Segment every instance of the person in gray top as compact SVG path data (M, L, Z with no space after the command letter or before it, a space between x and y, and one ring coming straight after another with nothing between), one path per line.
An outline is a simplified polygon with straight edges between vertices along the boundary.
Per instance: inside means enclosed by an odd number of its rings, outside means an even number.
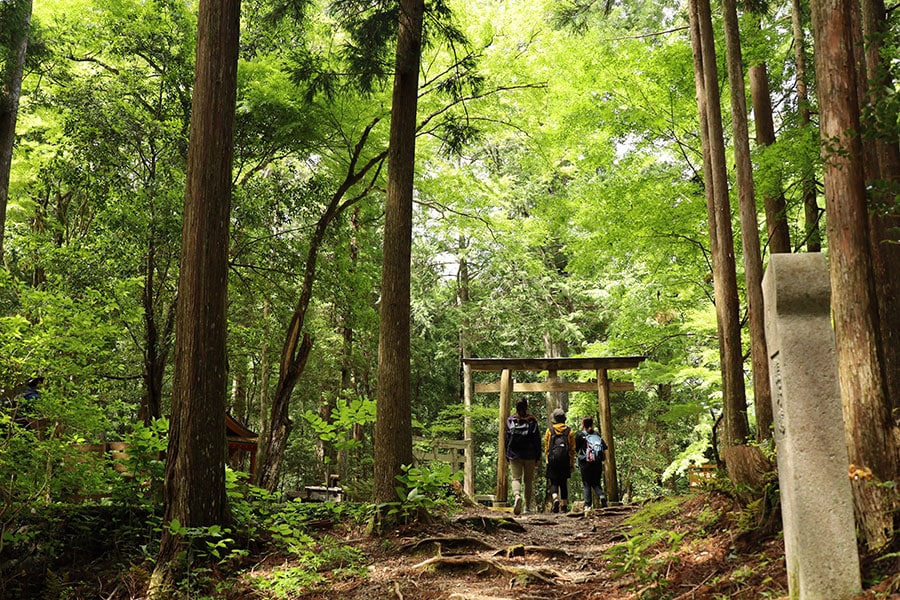
M509 416L506 422L505 440L506 454L512 479L513 503L513 512L517 515L521 514L523 506L527 512L531 512L534 493L534 475L542 453L540 430L536 417L529 413L527 399L523 398L517 401L515 414ZM524 478L524 502L522 494L522 482Z

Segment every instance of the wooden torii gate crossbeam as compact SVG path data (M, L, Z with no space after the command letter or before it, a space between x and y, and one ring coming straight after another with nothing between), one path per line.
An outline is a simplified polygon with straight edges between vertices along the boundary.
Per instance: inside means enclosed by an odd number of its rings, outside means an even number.
M611 391L629 391L635 389L632 382L609 382L608 369L634 369L647 358L642 356L626 357L594 357L576 358L568 357L550 358L463 358L465 371L501 372L500 382L474 385L475 393L500 393L497 480L495 501L505 503L508 498L507 484L508 466L505 453L505 422L510 413L512 392L553 392L596 391L598 395L598 410L601 432L608 446L607 459L604 464L604 475L607 496L612 503L619 501L614 439L609 395ZM568 382L560 380L558 371L592 370L596 372L596 382ZM548 371L547 381L535 383L518 383L513 381L512 371ZM470 395L470 375L467 379L466 393ZM467 465L475 460L467 457ZM467 452L474 451L469 444Z

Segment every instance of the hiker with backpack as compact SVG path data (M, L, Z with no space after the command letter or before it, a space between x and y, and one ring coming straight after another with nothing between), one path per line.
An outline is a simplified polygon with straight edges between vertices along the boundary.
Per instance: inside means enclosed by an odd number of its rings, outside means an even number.
M603 475L603 462L607 445L600 435L593 427L593 418L585 417L582 422L582 429L575 435L575 448L578 458L579 469L582 477L584 506L585 513L589 512L593 505L593 497L595 493L601 507L606 507L606 499L601 486Z
M574 433L566 424L566 415L562 409L558 408L551 413L551 427L546 431L545 442L547 461L546 476L550 484L550 492L552 500L552 513L568 512L568 480L574 467L575 453L575 445Z
M540 461L541 453L541 444L540 431L537 419L529 413L527 399L521 397L516 404L516 413L507 417L505 439L506 457L509 463L512 480L512 489L514 497L513 510L515 515L521 514L524 505L525 512L531 512L534 495L534 479L536 468ZM522 481L524 477L525 498L523 503L522 492Z

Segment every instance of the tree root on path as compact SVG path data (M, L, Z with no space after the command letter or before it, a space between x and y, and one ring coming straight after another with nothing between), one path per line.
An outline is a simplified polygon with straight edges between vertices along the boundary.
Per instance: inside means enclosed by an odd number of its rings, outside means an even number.
M430 537L404 544L398 547L398 551L405 553L416 551L430 546L434 547L439 555L448 549L453 550L465 549L476 550L495 550L495 547L477 538L471 537Z
M412 569L471 570L480 575L491 573L513 577L510 586L517 584L523 585L533 582L539 582L553 585L559 574L547 569L532 569L525 567L517 567L504 565L499 561L489 558L483 558L472 556L463 556L443 557L439 556L428 559L413 566Z
M571 558L572 554L567 550L555 547L547 546L529 546L518 544L496 551L493 556L498 557L512 558L519 556L523 557L530 554L538 554L550 558L558 557L563 558Z
M508 517L497 517L478 515L466 516L453 519L453 523L461 525L471 529L492 533L500 529L506 529L518 532L525 532L525 528L515 520Z

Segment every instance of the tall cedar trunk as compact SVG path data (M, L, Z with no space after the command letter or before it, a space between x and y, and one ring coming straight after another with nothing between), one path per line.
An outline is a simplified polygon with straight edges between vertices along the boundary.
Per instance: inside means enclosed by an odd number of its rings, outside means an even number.
M344 307L341 330L342 335L340 399L344 402L350 402L352 397L354 380L353 375L354 322L351 308L349 304ZM357 236L359 231L359 218L360 214L359 207L355 207L351 215L350 222L352 234L349 245L349 256L351 268L355 271L358 265L359 247ZM348 475L348 450L339 450L337 457L337 471L345 481ZM354 435L353 431L348 435Z
M472 414L472 396L471 369L465 365L465 360L470 357L470 353L467 334L470 329L470 322L466 315L470 299L470 273L466 256L468 245L468 239L460 233L458 244L457 305L463 315L459 331L459 378L460 388L459 399L464 407L463 420L463 440L471 443L465 449L465 468L464 491L470 498L474 498L475 492L474 474L475 470L474 444Z
M733 138L736 164L746 290L748 305L752 373L757 424L757 439L761 441L770 437L773 419L767 348L765 334L764 309L762 289L762 278L763 274L749 138L742 55L736 1L724 0L722 5L732 113Z
M550 417L554 409L559 408L568 413L569 401L569 396L567 392L559 391L549 391L545 393L545 403L548 425L551 424ZM568 346L565 341L558 342L554 342L550 333L545 333L543 337L545 352L545 356L553 358L560 357L565 357L569 355ZM561 380L557 372L554 371L549 374L548 380L552 379Z
M871 149L866 151L865 174L871 202L870 212L871 242L879 318L878 334L883 357L883 371L888 399L893 399L888 409L892 411L900 408L900 206L897 202L896 191L900 186L900 141L897 127L898 111L895 103L890 100L888 91L895 88L889 65L881 55L890 33L883 0L860 0L862 35L865 50L864 59L866 77L859 79L864 83L859 100L867 116L863 126L865 146ZM896 413L896 419L900 419L900 413Z
M228 523L229 515L225 486L226 434L225 428L226 372L226 313L227 263L240 5L239 0L201 0L199 8L196 60L184 214L178 300L173 399L165 482L165 524L177 521L184 527L201 527ZM150 597L164 597L170 592L184 540L164 525L157 562L151 580Z
M714 187L712 192L714 218L709 225L715 229L716 252L713 258L714 286L720 347L719 351L721 363L723 400L724 447L744 444L749 434L744 383L738 297L728 184L717 68L709 0L696 0L697 30L699 34L699 49L702 54L711 171L712 179L705 184Z
M157 372L161 353L165 354L160 345L160 334L153 303L154 275L153 265L155 254L155 241L150 237L145 267L146 271L144 285L142 292L142 304L145 329L144 334L145 351L144 358L144 392L139 408L138 417L145 425L149 425L151 421L161 416L161 401L162 373Z
M808 130L811 125L809 100L806 76L806 36L803 25L804 7L800 0L792 0L792 32L795 54L798 110L799 114L798 124L802 128ZM802 169L800 182L804 211L804 220L805 244L808 252L821 252L821 235L819 229L819 220L821 212L818 206L814 165L809 161Z
M260 378L258 404L259 408L258 417L258 439L257 454L259 458L257 464L266 457L267 451L266 443L268 439L269 415L268 403L270 384L270 374L269 341L271 333L269 324L270 306L270 298L264 298L262 316L264 324L264 334L260 351L259 380ZM259 466L256 471L250 474L252 481L258 482Z
M718 255L718 241L716 237L715 215L715 205L712 181L713 182L707 106L708 101L705 88L703 61L703 56L701 46L697 5L700 0L692 0L689 4L689 11L690 33L695 83L696 96L698 107L698 118L703 160L703 177L709 227L710 252L714 264L717 259ZM721 327L717 327L719 344L722 345Z
M755 118L756 140L759 147L766 147L773 145L776 141L768 75L766 62L750 66L749 75L751 91L751 100ZM786 199L783 193L768 194L763 198L766 216L769 250L770 254L791 252L790 232L787 217Z
M401 466L412 464L411 390L410 385L410 269L417 99L424 7L424 0L401 0L398 39L396 54L388 160L388 180L386 197L379 340L377 414L374 441L375 462L374 475L374 498L377 503L396 501L396 477L402 474Z
M10 37L12 42L9 55L4 62L7 66L0 89L0 265L4 262L4 240L10 178L18 109L30 28L33 0L15 0L9 4L7 9L18 12L18 26Z
M146 426L153 420L161 417L162 392L166 365L168 361L171 337L174 329L175 305L170 303L164 314L158 314L157 305L159 299L155 294L156 253L154 240L150 239L146 264L146 272L144 288L142 292L142 307L145 326L144 339L145 346L144 365L144 392L139 409L139 418Z
M824 170L833 313L846 436L850 463L870 469L877 480L890 481L896 477L897 459L891 437L890 416L886 402L876 335L877 309L870 252L861 138L855 62L852 8L847 0L814 0L811 5L815 44L816 72L820 111L820 132L823 142ZM882 548L891 538L893 527L893 492L862 478L853 480L853 486L857 523L866 544L872 549Z

